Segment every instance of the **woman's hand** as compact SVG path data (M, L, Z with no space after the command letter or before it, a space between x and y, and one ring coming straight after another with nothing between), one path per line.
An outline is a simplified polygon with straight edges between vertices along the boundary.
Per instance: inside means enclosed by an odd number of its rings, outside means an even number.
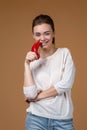
M37 59L37 56L35 52L29 51L26 55L25 60L25 64L28 64L33 61Z

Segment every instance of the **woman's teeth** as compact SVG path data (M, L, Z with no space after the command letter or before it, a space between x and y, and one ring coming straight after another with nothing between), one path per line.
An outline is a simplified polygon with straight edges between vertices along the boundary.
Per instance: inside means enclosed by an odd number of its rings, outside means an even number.
M42 44L43 46L48 44L46 43L48 42L43 42Z

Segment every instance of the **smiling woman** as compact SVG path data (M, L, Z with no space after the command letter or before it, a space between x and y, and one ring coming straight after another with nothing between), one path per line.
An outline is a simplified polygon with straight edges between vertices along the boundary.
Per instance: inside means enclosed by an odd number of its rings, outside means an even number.
M50 18L50 16L47 16L47 15L40 15L40 17L38 16L33 20L33 23L32 23L32 31L34 33L34 27L36 27L36 25L47 24L49 26L50 25L50 30L47 31L47 28L46 28L46 32L45 32L46 34L43 34L45 35L48 34L49 35L50 32L53 32L54 33L55 31L54 23L53 20ZM55 43L55 38L53 37L53 40L52 43ZM49 32L47 33L47 32Z
M35 42L41 42L40 51L40 57L38 60L36 53L31 51L28 52L25 58L24 66L25 70L24 75L24 84L23 88L25 97L26 97L26 101L30 104L27 110L28 114L27 113L26 124L26 130L51 130L59 130L61 127L61 130L74 130L73 121L73 106L71 98L71 89L73 85L74 81L75 73L75 69L74 62L72 58L71 54L68 48L56 48L54 42L55 44L55 33L54 24L52 19L50 16L42 14L34 18L32 25L32 31Z

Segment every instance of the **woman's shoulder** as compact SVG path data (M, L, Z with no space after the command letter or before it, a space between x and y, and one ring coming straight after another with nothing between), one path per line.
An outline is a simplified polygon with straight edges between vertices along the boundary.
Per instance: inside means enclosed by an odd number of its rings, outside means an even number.
M63 57L67 57L68 56L72 57L71 50L69 48L65 47L61 48L58 48L57 51L60 56L62 55Z
M61 47L63 48L59 48L56 50L62 53L70 53L70 49L66 47Z

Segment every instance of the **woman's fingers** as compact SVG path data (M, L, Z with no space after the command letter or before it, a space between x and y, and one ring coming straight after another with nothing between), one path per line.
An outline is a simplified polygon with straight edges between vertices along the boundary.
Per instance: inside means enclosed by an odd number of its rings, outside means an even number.
M37 59L37 56L35 52L29 51L31 52L28 52L25 59L27 60L25 61L33 61Z

